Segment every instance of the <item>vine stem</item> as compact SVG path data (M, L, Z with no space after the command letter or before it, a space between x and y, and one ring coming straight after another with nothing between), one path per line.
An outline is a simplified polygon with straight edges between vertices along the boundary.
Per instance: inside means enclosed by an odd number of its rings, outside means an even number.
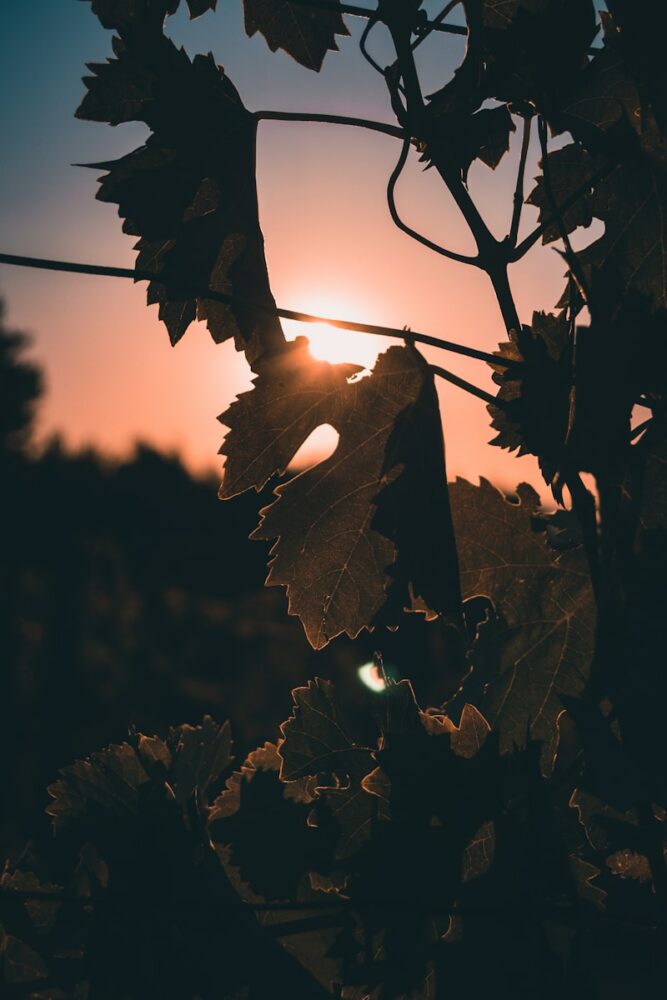
M401 218L396 207L395 190L397 182L406 164L411 143L406 139L396 165L389 179L387 190L387 202L391 218L397 228L429 249L447 258L460 263L478 265L478 257L460 254L440 246L407 225Z
M0 264L87 275L153 281L164 285L172 281L192 295L221 302L228 305L242 306L258 313L306 323L323 323L338 329L347 329L357 332L388 337L422 344L495 365L502 365L508 368L518 366L518 362L472 347L425 334L396 328L331 318L278 307L273 308L261 303L247 300L213 290L194 286L173 275L163 272L156 273L127 268L23 256L0 253Z
M524 186L525 170L531 135L532 118L527 116L523 120L522 142L515 190L513 198L513 211L508 240L509 244L512 248L516 247L524 200Z
M503 407L503 401L498 399L497 397L449 371L439 366L430 365L430 370L436 375L493 406Z
M563 211L558 207L551 179L548 148L547 123L543 116L538 117L538 133L542 157L542 168L545 191L551 214L557 225L560 237L564 245L566 262L583 300L587 305L589 298L586 281L571 243L563 215Z
M483 219L460 175L459 171L448 162L436 145L432 150L432 162L449 190L464 218L474 238L478 252L475 264L487 272L493 285L506 329L519 329L520 323L509 283L507 271L510 256L507 241L497 241ZM411 131L414 135L427 140L426 145L429 150L430 124L424 102L411 44L409 22L399 19L388 24L394 45L407 99L408 112L411 122Z
M299 122L316 122L343 125L362 128L391 136L400 139L406 139L405 129L389 124L366 119L331 114L317 113L307 113L267 110L254 111L254 116L257 121L268 120Z
M448 16L459 4L462 0L450 0L447 4L433 20L429 22L423 31L421 31L418 37L412 45L413 51L423 43L430 35L434 31L441 30L440 27ZM463 34L467 33L465 26L456 26L450 25L446 30L456 29L451 33Z

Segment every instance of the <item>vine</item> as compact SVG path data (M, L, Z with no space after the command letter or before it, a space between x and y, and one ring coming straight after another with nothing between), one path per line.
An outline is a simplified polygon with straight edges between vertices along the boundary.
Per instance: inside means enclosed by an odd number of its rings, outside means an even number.
M124 231L138 238L136 269L123 269L1 254L0 263L144 280L175 345L198 318L218 343L232 338L254 372L253 386L224 412L222 500L263 486L284 473L310 432L327 423L340 435L333 456L278 485L252 536L273 542L267 584L283 586L313 648L373 629L381 651L385 629L400 627L406 614L422 613L456 635L461 688L443 705L422 709L408 680L391 681L377 656L381 692L361 721L328 682L318 678L293 691L293 712L273 738L234 766L229 725L175 726L164 738L137 733L59 771L48 807L61 853L53 876L46 860L9 865L1 879L3 977L10 996L222 998L284 996L440 999L457 990L510 998L649 996L665 981L667 761L663 714L667 691L662 661L667 535L665 493L667 111L661 53L648 37L665 18L646 4L610 0L600 16L591 0L461 0L428 19L419 0L381 0L368 10L327 0L244 0L246 29L316 72L348 33L343 14L364 18L360 52L384 78L397 125L344 116L249 110L213 56L188 57L164 32L180 0L92 0L92 10L114 35L112 58L91 68L78 117L108 123L142 120L151 132L145 145L103 168L98 197L118 206ZM451 261L487 273L505 331L497 353L410 331L334 319L330 325L399 339L360 381L357 366L313 361L303 337L288 343L278 319L323 319L275 306L266 265L254 183L257 123L268 119L326 122L374 130L403 142L386 191L390 215L401 232ZM497 447L535 456L558 509L549 514L526 483L509 500L487 481L447 483L436 375L487 402ZM412 229L399 215L394 190L411 153L435 168L474 238L474 257L449 250ZM566 266L565 289L554 309L521 322L510 283L511 268L540 240L559 249ZM468 169L479 159L493 170L507 154L518 124L518 159L506 237L494 237L468 186ZM425 97L414 52L427 39L445 45L450 34L467 36L463 62L435 94ZM492 366L496 396L423 359L418 343L476 359ZM366 50L371 30L385 31L393 46L393 64L383 68ZM542 154L534 188L525 197L525 176L534 131ZM605 231L576 251L570 235L598 219ZM520 238L524 204L540 213L534 231ZM216 8L216 0L187 0L193 18ZM632 429L637 404L651 414ZM460 6L465 25L446 20Z

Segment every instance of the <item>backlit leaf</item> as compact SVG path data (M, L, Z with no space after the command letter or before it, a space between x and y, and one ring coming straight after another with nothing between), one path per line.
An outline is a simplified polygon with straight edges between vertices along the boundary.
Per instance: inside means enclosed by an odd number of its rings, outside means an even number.
M348 382L354 368L312 361L301 338L279 353L258 363L254 389L240 396L220 418L230 429L221 450L227 459L220 496L226 498L248 488L260 489L270 475L283 470L312 430L326 422L339 433L338 446L331 457L276 489L277 500L262 511L262 520L252 537L277 541L274 545L267 584L287 586L290 613L300 616L311 645L319 649L342 631L354 637L362 628L382 624L398 624L402 610L421 598L424 606L437 613L456 609L458 598L455 554L449 524L442 435L433 380L427 365L413 348L393 347L379 358L370 377Z
M463 598L481 595L491 600L500 619L495 633L499 647L500 675L491 679L477 706L499 735L501 751L524 746L529 735L544 742L542 765L547 772L551 768L558 738L556 722L562 710L560 692L575 694L585 686L593 650L595 618L591 586L585 556L580 548L557 552L549 548L542 534L535 531L531 522L540 505L537 493L525 483L518 487L519 503L510 503L484 478L477 487L459 478L449 489L460 561ZM466 700L465 683L459 697L462 702Z
M294 704L291 716L281 727L282 738L279 745L282 779L289 782L308 776L314 778L323 776L325 785L333 783L336 775L346 777L361 777L372 769L371 749L357 746L343 727L333 685L329 681L317 678L304 687L296 688L292 693Z

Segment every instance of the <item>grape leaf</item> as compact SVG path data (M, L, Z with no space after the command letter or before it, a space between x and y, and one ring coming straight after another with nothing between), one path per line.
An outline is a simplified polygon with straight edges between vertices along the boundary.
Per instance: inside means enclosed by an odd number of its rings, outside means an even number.
M346 731L333 685L328 681L316 677L304 687L296 688L292 693L294 704L290 718L282 724L279 751L281 762L281 778L290 783L309 779L320 795L322 814L335 832L335 858L344 859L355 852L370 836L377 812L376 803L362 782L374 766L372 748L358 745Z
M667 126L667 80L664 53L664 41L667 31L667 19L664 6L655 4L650 0L609 0L607 7L613 17L613 25L608 25L608 33L614 30L614 39L639 86L644 101L649 104L663 131Z
M347 381L354 368L313 362L302 338L256 365L255 388L239 397L219 419L230 428L221 450L227 459L220 495L223 499L249 488L261 489L270 475L284 469L312 429L327 422L339 432L339 444L331 457L276 489L277 500L262 511L262 520L251 537L278 541L274 544L267 585L287 585L290 613L300 616L310 643L317 649L343 631L354 637L364 627L398 623L402 609L418 599L434 612L448 612L458 604L455 551L449 525L442 434L433 379L427 365L413 348L395 346L380 356L371 375L358 381Z
M508 3L500 1L483 4L483 34L485 74L484 84L486 95L501 100L520 103L526 100L543 111L560 104L567 93L576 83L590 45L597 31L595 8L591 0L512 0Z
M340 12L335 9L327 10L314 8L309 10L307 2L293 3L288 0L244 0L245 26L247 34L251 37L258 31L263 35L271 51L282 49L308 69L319 71L327 52L338 48L334 35L349 35Z
M509 368L499 364L492 379L501 387L497 395L499 405L488 405L496 435L490 443L522 455L528 453L536 455L546 482L550 484L562 462L568 426L571 367L568 321L564 313L557 315L534 312L532 326L510 331L508 342L499 345L498 356L520 363Z
M304 875L311 870L320 870L331 855L331 837L326 827L318 827L310 819L317 794L307 778L286 782L280 780L281 759L274 744L266 743L247 757L240 770L229 778L223 791L213 804L209 818L209 825L214 843L229 846L229 861L239 869L240 876L257 894L270 899L295 899ZM270 838L266 837L267 824L272 832Z
M337 776L361 778L372 769L372 749L357 746L343 727L333 685L327 680L316 678L305 686L294 689L292 693L294 704L290 718L281 725L281 739L278 748L281 762L280 775L282 780L289 782L305 777L322 778L319 786L324 787L334 784Z
M92 12L96 14L103 26L108 29L126 28L136 26L161 28L165 18L175 13L181 0L89 0L92 4ZM209 10L215 10L218 0L187 0L190 17L195 18Z
M284 340L278 319L238 303L227 305L206 295L207 290L257 302L268 309L276 308L269 286L258 214L255 174L256 124L223 69L209 56L195 56L193 61L160 33L139 36L129 30L114 40L115 57L104 64L91 64L93 75L85 79L88 92L77 112L79 118L113 123L139 119L153 131L145 145L113 162L94 165L109 171L101 180L97 199L117 204L127 233L139 236L137 268L152 273L164 272L165 282L150 281L147 301L159 304L159 315L167 327L172 343L176 343L195 319L205 320L216 343L234 337L238 349L245 349L251 362L265 349L273 349Z
M508 108L504 104L494 108L485 108L471 115L455 111L447 112L444 108L445 90L431 96L431 104L437 129L435 143L438 148L439 162L446 160L466 179L472 162L478 158L494 170L509 149L511 133L515 131L515 126ZM430 144L421 160L429 161L432 155Z
M23 906L34 928L41 934L46 933L52 929L61 906L60 900L48 901L48 894L61 894L63 890L62 886L49 882L42 882L33 872L18 870L9 871L7 867L0 876L0 889L10 892L14 891L20 894L25 893L26 897L23 902ZM35 898L30 898L30 892L35 892Z
M607 33L604 48L594 58L583 75L581 85L566 104L564 124L596 157L601 152L614 166L598 180L587 200L586 211L605 223L605 233L578 254L583 265L599 268L610 265L617 271L624 292L635 291L649 298L655 308L667 306L667 236L664 206L667 200L667 143L651 111L642 106L637 84L624 61L618 42ZM559 170L555 152L548 159Z
M4 928L0 924L0 957L2 964L3 978L6 984L10 984L9 989L16 984L36 983L48 977L48 969L42 957L32 948L20 939L10 934L5 933Z
M185 725L171 729L167 743L156 737L137 736L136 747L128 743L114 744L60 770L61 777L47 789L52 799L47 809L56 831L67 829L87 817L114 815L124 817L137 813L142 807L146 796L155 793L159 797L184 807L196 788L203 807L207 805L207 794L211 785L231 763L231 740L228 723L219 726L206 715L201 726Z
M177 801L182 804L191 796L196 788L205 801L210 787L230 765L232 760L231 751L232 744L230 726L227 720L221 725L216 724L210 716L204 716L201 725L194 726L186 724L170 729L168 741L173 753L173 761L169 774L170 783L174 790Z
M572 143L548 154L549 178L554 200L557 206L562 204L585 184L595 173L597 166L590 154L580 144ZM586 227L590 226L593 218L591 203L592 188L583 194L573 205L562 214L562 221L565 231L570 233L579 226ZM549 199L546 192L543 175L536 178L536 184L526 200L530 204L538 207L540 224L544 224L552 215ZM561 238L561 229L556 221L546 227L542 236L542 243L549 243ZM544 168L541 160L539 165Z
M510 503L484 478L478 488L460 478L450 487L455 533L457 537L464 599L483 594L491 600L502 622L496 629L500 652L500 675L490 682L477 706L499 735L501 751L526 745L527 735L543 741L542 766L547 773L552 768L557 742L557 719L563 709L559 694L577 694L585 686L593 650L595 618L590 580L583 552L579 548L556 553L533 528L531 521L539 507L539 497L527 483L518 486L519 503ZM465 682L458 703L466 700Z
M365 935L376 961L369 963L363 948L345 971L346 981L363 982L370 988L381 984L381 997L418 996L430 972L433 947L450 925L448 911L460 894L466 870L472 880L476 863L480 877L485 866L475 844L476 835L486 836L486 847L491 851L491 828L480 831L498 807L497 741L489 737L489 725L472 705L465 710L458 728L446 716L421 711L408 680L388 687L380 748L375 754L378 766L363 782L366 791L379 798L382 811L370 837L348 861L349 876L345 891L354 906L358 904ZM380 901L383 905L364 906L369 901Z

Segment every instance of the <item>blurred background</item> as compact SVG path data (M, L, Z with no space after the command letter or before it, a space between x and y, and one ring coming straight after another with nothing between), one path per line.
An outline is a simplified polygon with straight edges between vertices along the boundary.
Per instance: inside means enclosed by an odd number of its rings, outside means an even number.
M288 617L283 588L263 588L268 546L247 539L272 492L246 494L224 504L216 498L217 479L191 473L177 455L140 443L126 459L109 459L93 448L70 450L57 435L36 446L33 431L43 398L43 372L27 358L28 338L8 327L3 315L0 321L0 469L5 515L0 521L0 660L3 672L0 708L2 811L0 818L0 854L15 857L30 837L46 833L46 785L55 779L58 768L111 742L123 741L131 724L143 732L164 734L170 724L201 721L203 713L232 720L237 759L266 739L275 740L291 709L291 689L317 675L333 679L346 703L361 710L374 697L357 674L378 647L396 675L412 677L423 704L437 703L456 687L460 667L449 633L438 622L427 624L420 615L409 616L400 631L337 640L319 654L310 649L298 620Z

